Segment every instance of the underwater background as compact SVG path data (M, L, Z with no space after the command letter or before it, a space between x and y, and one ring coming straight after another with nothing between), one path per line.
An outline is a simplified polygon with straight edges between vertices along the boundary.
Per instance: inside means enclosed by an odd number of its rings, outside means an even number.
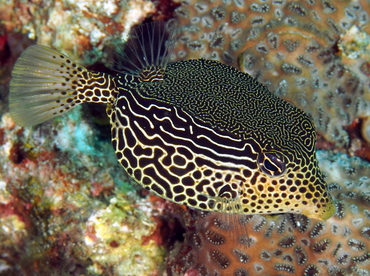
M0 275L370 275L370 12L370 1L287 0L255 1L230 0L218 1L140 1L0 0ZM131 27L144 21L165 21L175 19L180 27L180 36L173 54L173 60L205 57L219 60L252 75L272 92L299 107L312 117L318 131L317 158L337 207L337 213L326 222L316 221L301 215L253 216L223 216L219 214L197 211L166 201L147 192L129 179L117 161L110 140L109 126L104 109L92 105L82 106L63 116L33 127L23 128L15 125L8 112L9 83L14 62L26 47L35 43L52 47L93 70L107 71L115 48L121 44Z

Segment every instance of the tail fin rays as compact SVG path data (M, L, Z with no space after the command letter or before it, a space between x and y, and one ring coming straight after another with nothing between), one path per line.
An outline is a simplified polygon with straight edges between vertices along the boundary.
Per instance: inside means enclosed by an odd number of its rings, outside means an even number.
M12 79L10 83L10 88L9 103L11 116L18 125L23 126L28 126L38 124L57 116L83 102L78 96L76 90L90 73L86 69L80 66L67 57L54 50L37 44L26 49L22 54L16 63L12 73Z

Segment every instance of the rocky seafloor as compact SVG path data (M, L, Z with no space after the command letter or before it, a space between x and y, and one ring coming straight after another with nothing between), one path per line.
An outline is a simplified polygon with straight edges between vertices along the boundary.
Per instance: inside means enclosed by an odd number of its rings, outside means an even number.
M166 1L95 1L42 0L22 1L0 0L0 275L370 275L370 31L370 3L366 1L279 1ZM84 105L68 114L34 127L23 128L15 125L8 112L8 90L11 70L21 51L29 45L38 43L55 48L88 67L101 70L109 60L109 54L128 32L131 26L144 20L166 20L171 17L178 21L182 32L174 52L177 59L202 57L218 59L254 76L273 92L303 109L313 118L318 130L318 162L336 202L337 213L326 222L315 221L299 215L253 216L231 216L195 211L166 201L148 193L130 181L118 163L110 143L109 126L104 115L105 111L90 105Z

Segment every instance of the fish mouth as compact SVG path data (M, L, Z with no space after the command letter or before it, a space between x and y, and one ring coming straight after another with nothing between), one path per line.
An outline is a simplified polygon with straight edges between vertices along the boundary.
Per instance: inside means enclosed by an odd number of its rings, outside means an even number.
M336 212L336 207L334 202L331 196L327 193L328 195L327 199L323 199L318 203L312 207L311 208L307 208L302 211L302 214L305 215L309 218L318 220L323 221L325 221L332 217ZM320 202L323 201L325 202Z
M316 181L308 186L312 193L313 197L310 201L310 203L307 207L303 209L301 213L309 218L318 220L325 221L331 217L336 213L336 206L334 201L328 190L327 183L323 179L319 170L317 176Z

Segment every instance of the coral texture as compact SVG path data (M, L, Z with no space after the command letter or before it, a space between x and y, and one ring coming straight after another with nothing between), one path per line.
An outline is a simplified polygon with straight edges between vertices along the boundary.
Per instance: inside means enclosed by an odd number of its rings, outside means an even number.
M22 1L16 0L12 1L0 0L0 21L1 29L5 32L12 33L17 32L26 33L30 39L36 39L37 44L48 46L66 54L75 60L85 65L90 65L97 61L102 61L104 48L113 44L121 44L122 40L128 33L132 26L141 22L150 13L154 13L155 9L154 5L151 1L139 0L120 1L118 0L99 1L67 0L44 0Z
M0 216L1 223L0 232L0 275L61 275L74 274L105 275L109 273L116 275L126 275L127 271L132 271L133 275L158 275L164 255L163 241L158 240L158 221L154 217L161 213L155 201L149 201L139 197L115 158L114 151L109 140L101 138L89 119L83 119L81 110L76 110L57 120L32 128L23 128L16 126L8 113L3 115L0 125Z
M318 156L320 168L324 171L337 205L337 214L323 224L300 215L254 216L243 217L191 211L162 201L152 196L145 197L142 190L135 190L118 164L103 126L96 127L103 120L100 115L91 120L91 109L85 107L55 120L33 128L22 128L15 126L7 111L7 84L15 57L30 41L13 32L21 32L43 44L53 47L86 65L104 60L109 49L126 34L131 26L153 11L153 3L148 1L84 1L50 0L14 1L0 0L0 149L0 275L160 275L165 252L164 247L170 231L178 233L178 240L182 241L182 228L174 222L175 218L163 221L161 217L165 211L181 218L186 231L184 243L178 241L168 257L167 275L370 275L370 220L369 163L354 157L328 151L319 151ZM265 1L203 1L187 0L182 2L176 13L180 26L184 26L175 53L177 59L205 57L217 59L250 73L275 93L310 113L324 139L320 139L318 147L344 151L344 145L349 145L347 153L370 159L369 56L369 20L370 6L367 0L351 1L308 0L304 1L277 0ZM163 10L175 6L171 1L160 1ZM158 12L155 17L161 20L169 17Z
M145 17L154 12L159 16L160 10L155 10L154 2L141 0L119 1L89 1L47 0L15 1L0 0L0 196L0 275L128 275L159 275L165 252L161 233L168 228L161 222L162 203L143 195L140 189L135 189L118 163L111 145L104 109L84 107L48 123L30 128L16 126L8 113L7 98L10 73L16 59L24 48L36 42L60 50L86 66L98 62L102 63L116 44L120 44L133 25L140 23ZM167 9L170 5L161 4L161 9ZM162 18L168 18L168 14L162 14Z
M197 58L202 57L221 60L251 74L268 87L272 92L302 108L312 116L319 133L319 148L340 150L369 160L369 105L370 97L369 72L369 5L367 1L212 1L189 1L182 2L182 6L176 10L182 28L175 52L176 58ZM370 213L369 189L370 166L368 162L342 154L335 154L329 151L319 151L318 156L320 167L324 172L332 194L336 201L337 213L326 222L319 222L300 215L256 216L235 216L195 211L184 215L184 224L186 228L185 242L170 254L168 265L168 275L369 275L370 265Z
M196 58L203 57L221 60L251 74L268 87L270 91L300 107L312 116L318 130L329 141L346 146L350 141L347 133L342 127L349 125L358 116L369 116L370 111L369 54L368 46L369 38L370 6L368 1L277 1L207 1L189 0L176 10L182 29L180 40L175 52L178 58ZM368 130L368 125L364 126Z

